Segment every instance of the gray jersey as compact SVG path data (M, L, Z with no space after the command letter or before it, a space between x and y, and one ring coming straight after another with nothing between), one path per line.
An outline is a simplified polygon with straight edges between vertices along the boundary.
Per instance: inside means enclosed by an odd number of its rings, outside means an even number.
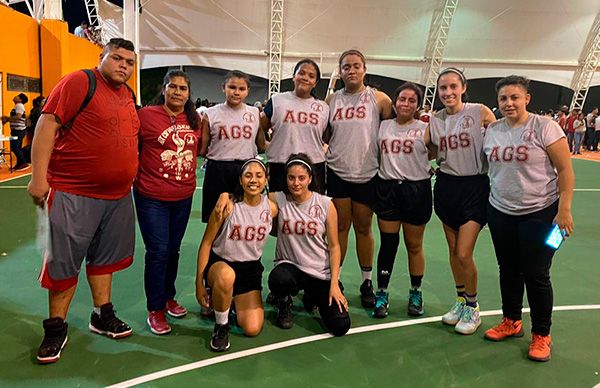
M431 169L428 157L428 151L426 146L424 137L426 128L428 124L420 120L416 120L408 124L401 125L394 119L382 121L379 129L378 140L380 160L378 174L381 178L386 179L417 181L429 178Z
M437 162L440 167L441 172L456 176L469 176L487 173L487 162L482 152L483 140L485 129L481 125L481 104L465 103L462 110L454 115L449 115L444 109L431 117L430 124L431 141L437 148Z
M278 219L278 232L275 257L275 264L286 263L291 263L309 275L319 279L331 279L329 256L329 251L327 242L326 221L331 199L313 191L311 198L302 204L298 204L286 198L286 194L282 192L275 192L276 202L279 208Z
M273 133L271 141L266 151L268 161L276 163L285 163L291 154L298 153L306 153L313 163L321 163L325 161L322 136L328 124L329 108L325 102L312 98L305 99L297 97L293 92L286 92L272 96L273 113L271 119Z
M330 140L327 155L328 168L332 169L338 176L347 181L357 183L363 183L369 181L378 171L378 156L377 137L380 121L380 116L374 89L367 87L362 93L352 94L345 93L343 89L335 92L329 104L330 108L329 122L332 130L332 136Z
M557 200L559 196L558 187L557 172L548 155L546 148L561 138L566 136L557 123L548 118L533 114L529 114L529 119L522 127L510 128L504 118L491 124L486 133L484 144L484 151L489 163L489 171L491 186L490 204L503 213L514 215L529 214L545 208Z
M224 161L241 160L247 160L257 155L256 137L259 129L259 112L258 108L244 104L238 109L230 108L226 103L222 103L205 110L207 116L210 124L210 141L206 157L212 160Z
M243 262L259 260L272 225L272 220L270 203L266 195L263 195L261 202L258 206L250 206L243 202L235 202L232 212L224 223L219 234L213 243L213 251L219 256L231 262Z

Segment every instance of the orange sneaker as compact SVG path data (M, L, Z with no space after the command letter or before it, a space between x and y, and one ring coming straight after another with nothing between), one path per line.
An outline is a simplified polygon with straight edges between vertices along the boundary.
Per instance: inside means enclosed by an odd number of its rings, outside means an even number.
M501 341L509 337L522 337L524 334L522 327L522 320L512 320L506 317L504 317L499 325L487 330L485 333L485 338L492 341Z
M528 358L535 361L540 361L542 362L549 361L551 357L551 351L552 343L550 335L544 336L538 334L532 333L532 341L529 347Z

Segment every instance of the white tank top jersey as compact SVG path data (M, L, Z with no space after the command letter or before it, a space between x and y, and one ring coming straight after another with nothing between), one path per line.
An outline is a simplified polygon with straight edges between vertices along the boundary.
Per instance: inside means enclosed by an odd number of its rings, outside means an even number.
M471 176L487 173L487 163L482 151L483 141L485 130L481 125L481 104L473 103L465 103L461 111L453 115L448 115L444 109L431 117L430 124L431 141L437 148L437 162L440 167L440 171L447 174L457 176Z
M346 94L343 89L336 91L330 101L329 123L332 129L332 133L327 154L328 167L332 169L338 176L347 181L355 183L364 183L368 181L378 172L378 158L377 135L379 129L380 119L379 111L375 97L374 89L367 87L362 93L352 94Z
M219 234L213 243L213 251L219 256L231 262L246 262L259 260L261 256L268 236L271 230L272 222L270 203L267 196L263 195L259 206L250 206L243 202L236 202L230 215L224 223Z
M304 203L298 204L292 200L288 200L284 192L275 192L276 202L279 209L278 218L278 229L275 258L275 264L286 263L291 263L307 274L318 279L327 280L331 278L328 246L327 242L326 223L327 215L331 201L329 197L313 192L311 198Z
M543 209L555 202L559 198L558 187L558 174L550 159L546 150L548 146L566 135L557 123L548 118L533 114L529 114L529 118L523 126L511 129L503 118L488 127L484 143L484 152L489 163L489 172L491 184L490 204L499 211L511 215L518 215L529 214Z
M298 153L305 153L313 163L321 163L325 161L325 157L323 149L323 134L326 129L329 113L329 107L325 102L312 97L307 99L299 98L292 92L286 92L272 96L273 113L271 119L273 133L271 141L266 151L267 156L269 161L275 163L285 163L291 154Z
M428 158L428 152L425 142L425 130L428 124L420 120L416 120L410 123L401 125L394 119L382 121L379 129L378 140L380 160L378 174L382 179L391 180L400 180L417 181L427 179L432 175L430 173L431 169Z
M238 109L230 108L226 103L222 103L215 106L208 108L205 113L207 115L210 125L210 142L206 156L208 159L222 161L245 160L255 157L257 154L256 138L259 128L259 112L258 108L244 104Z

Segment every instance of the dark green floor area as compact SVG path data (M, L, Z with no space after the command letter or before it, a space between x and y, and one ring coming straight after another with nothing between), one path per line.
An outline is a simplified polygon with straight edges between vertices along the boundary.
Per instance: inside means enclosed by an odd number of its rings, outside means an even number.
M155 381L148 386L285 386L289 387L336 386L342 387L451 386L551 386L590 387L600 381L600 328L600 310L555 312L553 331L555 349L551 363L539 364L525 360L529 337L501 343L489 343L482 339L483 331L496 323L500 317L485 317L477 334L465 338L439 323L429 323L324 340L239 359ZM152 335L145 325L145 300L143 292L143 244L138 237L135 265L115 276L113 298L119 316L130 323L135 335L118 342L89 333L87 327L90 311L90 294L83 275L69 315L69 342L59 363L40 367L35 362L35 353L42 334L41 322L47 314L46 295L37 282L41 261L35 239L35 211L24 189L11 187L26 185L28 177L0 184L0 274L0 314L3 324L0 328L0 386L104 386L158 371L217 356L207 349L213 322L199 318L194 286L196 250L204 229L199 222L201 190L196 192L192 217L184 240L178 282L178 299L190 309L189 316L173 322L173 334L163 337ZM552 272L556 306L600 304L599 214L600 191L576 191L574 199L575 232L555 256ZM428 225L425 238L427 269L423 287L427 317L442 315L453 301L453 284L447 260L447 251L439 221L434 218ZM360 306L358 298L359 273L352 245L341 276L350 302L353 327L406 320L405 308L408 285L405 250L400 248L391 284L391 315L384 321L374 320ZM258 338L245 338L234 329L230 353L323 332L316 318L301 311L297 301L295 327L287 332L274 327L272 309L267 307L264 331ZM476 249L480 285L479 296L482 310L500 309L497 269L488 230L484 228ZM600 164L575 159L577 189L600 189ZM263 259L267 272L272 266L274 240L269 240Z

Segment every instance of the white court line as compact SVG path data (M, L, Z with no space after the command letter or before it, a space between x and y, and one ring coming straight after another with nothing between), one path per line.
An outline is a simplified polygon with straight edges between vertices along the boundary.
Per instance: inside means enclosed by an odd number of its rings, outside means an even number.
M254 355L259 354L294 346L318 341L334 337L332 334L326 333L299 338L232 353L167 369L149 374L108 386L107 388L126 388L156 380L166 377L209 366ZM437 322L441 322L441 316L431 317L392 322L381 324L369 325L350 329L346 335L350 335L369 332L414 325ZM600 304L592 305L556 306L552 310L554 311L600 310ZM482 316L503 315L501 310L492 310L479 313ZM530 308L524 308L522 312L529 312Z

